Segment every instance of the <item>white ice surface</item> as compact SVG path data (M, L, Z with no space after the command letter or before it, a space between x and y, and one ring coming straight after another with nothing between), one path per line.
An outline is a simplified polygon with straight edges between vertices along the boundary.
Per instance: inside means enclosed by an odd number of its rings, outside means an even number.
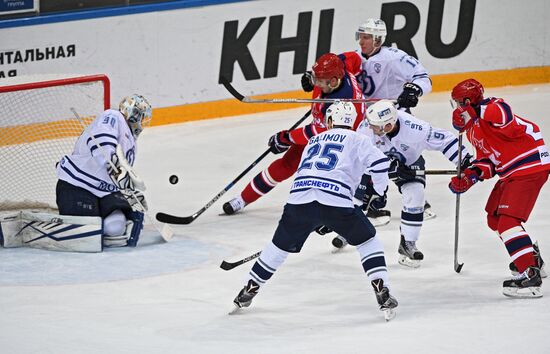
M252 307L235 316L226 315L252 262L229 271L220 270L219 265L223 259L233 261L255 253L270 240L287 197L289 181L280 185L268 195L235 216L219 216L223 202L238 194L248 181L274 158L271 154L191 225L174 227L176 234L172 242L165 245L149 226L136 249L108 250L101 254L70 254L27 249L0 249L0 353L419 353L549 353L550 294L535 300L513 300L501 295L501 282L508 277L508 257L503 245L485 224L484 205L494 181L479 183L461 198L459 260L465 263L460 275L453 272L453 254L455 198L447 188L449 176L430 176L426 194L438 217L425 222L418 245L426 255L420 269L408 269L396 264L399 232L400 197L395 187L390 188L389 207L393 213L392 223L377 230L385 246L393 291L399 302L397 318L385 324L355 250L351 248L337 254L330 254L332 235L322 237L312 233L301 254L290 256L256 298ZM187 216L198 210L221 190L266 149L266 141L271 134L292 125L308 108L158 127L148 129L140 136L137 169L148 184L147 194L152 214L161 211ZM516 113L540 125L549 144L550 138L549 112L545 102L550 96L550 85L534 85L512 88L488 89L487 94L506 98ZM526 228L534 240L539 240L542 255L550 260L550 188L547 184L543 190ZM415 111L417 116L443 128L451 129L448 94L430 94ZM441 155L426 153L428 169L451 168L450 164ZM179 184L171 185L167 180L172 173L179 176Z

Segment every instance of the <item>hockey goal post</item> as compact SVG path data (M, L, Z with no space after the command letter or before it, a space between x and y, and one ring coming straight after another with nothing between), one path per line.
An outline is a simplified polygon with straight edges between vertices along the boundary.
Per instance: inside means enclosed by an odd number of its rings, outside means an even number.
M0 82L0 211L26 209L55 209L56 165L62 156L72 152L77 138L83 131L82 123L70 112L73 107L87 123L110 107L110 81L106 75L90 75L50 78L24 77L8 82Z

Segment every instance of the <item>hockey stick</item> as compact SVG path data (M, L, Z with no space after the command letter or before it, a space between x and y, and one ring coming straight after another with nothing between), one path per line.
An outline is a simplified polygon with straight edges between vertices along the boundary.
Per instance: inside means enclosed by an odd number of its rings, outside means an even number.
M458 170L425 170L423 171L418 171L417 170L416 175L456 175L457 171Z
M219 77L221 83L235 98L244 103L277 103L290 104L294 103L298 104L303 103L333 103L339 101L345 102L360 103L373 103L379 101L379 99L361 99L331 98L303 99L296 98L280 99L276 98L268 99L257 99L247 96L243 95L235 89L229 81L223 76Z
M460 200L460 194L456 194L455 215L455 221L454 256L454 269L456 273L460 273L464 263L458 263L458 248L459 226L459 222ZM463 141L462 143L463 134L459 132L458 143L458 160L459 162L457 168L456 174L459 179L462 173L461 169L462 155Z
M161 212L157 213L156 216L157 220L165 223L176 224L182 224L184 225L192 223L196 219L218 200L222 196L230 189L245 175L259 162L263 159L270 153L270 149L267 149L254 161L232 181L221 191L217 194L207 203L203 207L193 214L189 216L185 216L181 217ZM312 113L310 109L306 114L297 121L289 130L295 129L301 123Z
M261 252L260 250L259 252L244 258L238 261L234 262L228 262L224 260L222 262L220 266L220 268L227 271L250 261L260 256Z
M158 225L148 212L145 209L145 208L141 202L135 195L133 191L129 190L130 193L134 200L138 203L142 210L144 215L146 216L148 220L166 242L170 241L173 235L173 230L167 224L161 225L163 226ZM90 137L93 139L94 143L103 156L105 160L109 163L112 169L118 172L118 169L113 163L105 151L95 138L95 136L89 133ZM84 121L73 107L69 108L75 116L79 121L85 131L88 129Z

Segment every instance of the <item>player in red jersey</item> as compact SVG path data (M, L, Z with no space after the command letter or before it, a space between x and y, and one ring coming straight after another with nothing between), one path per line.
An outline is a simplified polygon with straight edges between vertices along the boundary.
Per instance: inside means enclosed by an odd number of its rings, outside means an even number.
M258 174L245 188L238 197L234 198L223 205L224 212L229 215L241 210L247 205L255 201L265 194L269 192L279 183L289 178L296 172L304 147L311 137L325 131L324 117L326 110L330 104L320 103L313 103L311 109L313 120L311 124L290 131L284 130L273 135L269 140L268 145L274 154L285 153L282 157L271 163L269 167ZM328 53L321 56L312 67L313 79L315 87L312 98L363 98L362 92L354 76L345 65L340 57L332 53ZM353 128L356 129L364 118L364 105L356 102L357 117Z
M541 297L541 269L544 263L522 224L527 221L542 187L547 180L550 169L550 155L537 125L514 114L511 108L502 98L483 98L484 90L481 84L472 78L457 84L452 91L452 98L458 106L453 113L453 126L461 132L464 132L476 151L476 157L471 166L465 169L460 178L456 176L451 179L449 187L454 193L464 193L477 182L499 175L499 179L493 188L485 208L488 226L497 233L505 245L515 268L520 273L503 283L503 295L515 297Z

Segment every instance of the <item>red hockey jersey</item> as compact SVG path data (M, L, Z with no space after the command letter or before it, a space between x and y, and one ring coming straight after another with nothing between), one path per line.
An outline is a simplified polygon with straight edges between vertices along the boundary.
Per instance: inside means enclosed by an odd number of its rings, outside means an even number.
M468 139L476 150L476 160L472 163L482 171L481 178L486 179L490 178L496 173L502 179L510 177L530 174L545 170L550 170L550 156L538 126L533 123L514 114L509 105L499 98L487 98L480 103L480 115L466 132Z
M319 134L327 129L324 123L325 113L331 103L313 103L311 108L313 120L311 124L290 131L290 138L293 143L299 145L306 145L310 138L315 135ZM328 94L324 94L318 87L315 87L312 94L312 98L331 98L336 99L340 98L353 99L362 99L363 95L358 83L351 70L350 63L345 62L346 73L342 81L341 87L334 91ZM354 103L357 113L357 117L353 127L355 131L365 117L365 104L361 103Z

